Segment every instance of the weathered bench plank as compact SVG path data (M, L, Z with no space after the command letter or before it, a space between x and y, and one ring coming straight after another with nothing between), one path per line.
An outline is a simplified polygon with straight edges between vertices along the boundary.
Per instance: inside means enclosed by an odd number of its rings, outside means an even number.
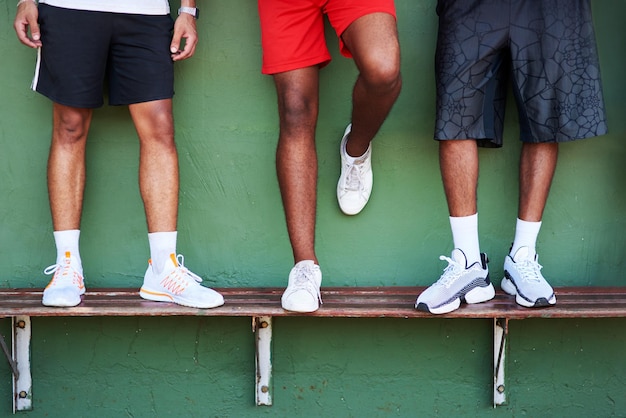
M137 288L91 289L85 295L81 304L77 307L63 308L46 307L41 304L42 289L0 289L0 317L11 317L20 315L35 316L236 316L271 316L275 317L303 315L317 317L371 317L416 318L497 318L522 319L527 318L626 317L626 287L564 287L555 289L557 296L557 305L549 308L531 309L518 306L512 297L498 290L495 298L489 302L472 305L462 305L460 309L445 315L433 315L414 310L415 297L425 288L421 287L322 287L323 305L315 313L301 314L285 311L280 307L280 298L284 288L228 288L216 289L224 295L226 305L212 309L200 309L184 307L171 303L152 302L140 299Z
M425 287L324 287L321 292L324 302L318 311L310 314L299 314L283 310L279 302L284 288L226 288L216 289L224 295L226 305L212 309L199 309L184 307L173 303L151 302L140 298L136 288L103 289L89 289L79 306L68 308L54 308L41 305L43 289L0 289L0 318L13 318L13 356L6 355L10 363L22 368L14 374L13 411L32 409L32 384L30 368L30 317L50 317L143 316L147 317L164 316L208 316L251 317L256 337L256 405L272 405L271 374L272 318L288 316L376 318L381 317L404 318L477 318L492 319L494 328L494 406L506 403L505 364L508 328L508 321L512 319L539 318L581 318L626 317L626 287L566 287L554 289L557 296L557 305L549 308L534 309L524 308L516 304L514 298L499 291L493 300L475 305L462 305L460 309L444 315L434 315L414 310L414 299L423 291Z

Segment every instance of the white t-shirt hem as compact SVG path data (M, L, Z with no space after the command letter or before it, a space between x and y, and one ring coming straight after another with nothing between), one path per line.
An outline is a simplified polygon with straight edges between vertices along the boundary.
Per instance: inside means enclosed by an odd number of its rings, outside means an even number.
M46 4L53 6L64 8L80 10L134 14L153 15L163 15L171 13L168 0L40 0L39 3Z

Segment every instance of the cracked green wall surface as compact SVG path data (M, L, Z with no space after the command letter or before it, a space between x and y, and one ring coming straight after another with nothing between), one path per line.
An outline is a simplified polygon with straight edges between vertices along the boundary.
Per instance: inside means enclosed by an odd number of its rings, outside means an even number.
M524 320L511 322L507 375L508 406L491 408L492 323L486 320L277 318L274 322L274 407L254 407L254 341L249 318L34 318L32 326L33 411L19 414L26 417L210 416L227 417L278 416L384 417L389 416L626 416L625 319ZM200 41L195 57L176 65L175 117L181 170L179 249L185 256L185 263L211 286L284 286L292 263L274 167L277 126L276 101L272 79L260 74L261 54L256 2L234 0L202 4L203 17L198 21ZM338 143L350 113L350 94L356 71L352 62L339 56L332 30L327 31L334 61L320 73L319 172L317 247L326 285L429 285L444 267L437 257L452 250L447 213L439 172L436 142L432 140L434 111L433 57L436 33L435 1L397 0L404 86L400 98L374 144L376 186L367 208L358 217L343 217L336 204L335 188L339 170ZM626 83L622 72L626 61L626 0L595 0L593 4L610 133L603 137L563 145L538 245L544 273L555 286L574 285L624 286L626 262L626 146ZM12 29L14 2L0 6L0 92L0 262L2 287L44 287L49 278L41 272L55 257L47 197L45 172L51 125L51 103L29 90L36 54L18 43ZM137 184L138 142L126 108L103 107L95 112L87 153L88 167L81 241L81 253L88 287L140 287L148 255L147 232ZM499 284L499 269L513 237L517 202L517 123L513 100L509 100L503 150L480 150L481 172L479 195L481 246L490 256L493 279ZM0 364L0 417L11 412L10 366ZM0 333L9 334L9 319L1 319Z

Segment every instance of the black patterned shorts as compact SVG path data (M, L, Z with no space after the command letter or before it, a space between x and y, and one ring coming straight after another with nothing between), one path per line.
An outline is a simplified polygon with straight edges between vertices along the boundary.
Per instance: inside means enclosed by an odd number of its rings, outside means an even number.
M438 0L439 25L436 56L437 115L434 139L478 139L480 146L501 147L508 80L510 74L519 114L520 139L525 142L562 142L605 134L607 129L596 44L589 0Z

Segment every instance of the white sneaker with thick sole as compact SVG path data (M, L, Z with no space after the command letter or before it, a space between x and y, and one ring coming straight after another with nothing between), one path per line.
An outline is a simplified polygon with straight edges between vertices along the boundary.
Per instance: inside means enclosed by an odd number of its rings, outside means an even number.
M507 255L504 264L504 277L501 283L502 290L511 295L516 296L516 303L525 307L546 307L556 305L556 297L553 289L545 279L540 271L542 267L538 262L538 255L530 256L528 247L520 247L516 252L514 256Z
M439 280L422 292L418 297L415 304L416 309L434 314L443 314L451 312L459 308L462 301L471 304L485 302L495 297L495 290L489 279L489 274L487 266L488 260L485 254L481 253L481 261L468 266L465 254L459 249L454 249L450 258L442 255L439 260L446 260L448 264Z
M351 129L351 123L346 129L340 145L341 167L341 172L337 187L337 197L340 208L345 215L355 215L361 212L369 200L372 191L373 183L373 176L371 164L371 158L372 148L370 144L366 152L362 156L354 158L348 155L346 149L346 145Z
M55 273L52 279L44 290L42 301L43 305L55 307L70 307L77 306L81 301L81 296L86 292L82 270L69 251L65 253L65 259L60 263L49 266L43 272L48 275Z
M140 296L145 299L154 301L165 302L173 302L177 304L189 307L206 309L220 306L224 304L224 299L222 295L214 290L199 284L203 280L184 266L184 258L181 254L177 255L172 253L167 261L162 271L159 275L155 275L150 261L144 277L143 285L140 290Z
M292 269L289 276L288 285L282 296L281 301L282 308L289 311L304 313L314 312L318 309L321 302L321 296L320 289L322 278L321 268L311 260L304 260L297 263Z

